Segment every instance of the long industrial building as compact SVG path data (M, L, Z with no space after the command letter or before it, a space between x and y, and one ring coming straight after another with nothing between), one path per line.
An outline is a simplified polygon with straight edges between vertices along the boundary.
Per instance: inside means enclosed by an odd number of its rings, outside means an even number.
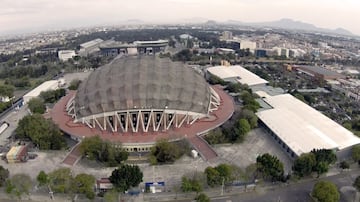
M157 40L155 41L133 41L135 42L129 44L116 41L110 41L101 45L100 46L100 50L102 55L107 56L115 56L121 54L126 54L124 55L133 54L140 54L151 55L155 54L159 52L163 52L168 44L168 40Z
M59 88L59 81L57 80L49 80L44 82L34 89L29 92L23 96L24 104L27 104L30 99L31 101L31 99L39 96L41 92L47 91L50 90L55 90Z
M247 84L248 86L263 85L267 84L269 82L255 74L249 71L241 66L237 65L229 66L223 65L221 66L217 66L211 67L207 69L207 72L220 78L224 80L224 81L233 82L238 82L242 84Z
M355 145L360 144L360 139L351 132L343 127L320 112L289 94L283 94L274 96L270 96L263 92L259 92L258 95L261 95L266 103L272 107L270 108L256 113L259 119L260 123L283 148L290 156L295 158L314 149L331 149L335 151L340 159L348 156L352 146Z

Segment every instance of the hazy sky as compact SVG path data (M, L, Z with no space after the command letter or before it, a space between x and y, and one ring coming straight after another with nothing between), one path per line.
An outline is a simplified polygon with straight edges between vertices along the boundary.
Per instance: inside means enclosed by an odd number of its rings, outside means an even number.
M0 0L0 34L16 31L31 31L48 28L63 28L81 26L108 24L113 24L130 19L138 19L147 22L174 22L185 19L194 18L204 18L218 21L235 20L247 22L254 22L278 20L282 18L288 18L314 24L319 27L334 29L340 27L344 28L356 34L360 35L360 27L358 23L360 19L360 0L126 0L18 0Z

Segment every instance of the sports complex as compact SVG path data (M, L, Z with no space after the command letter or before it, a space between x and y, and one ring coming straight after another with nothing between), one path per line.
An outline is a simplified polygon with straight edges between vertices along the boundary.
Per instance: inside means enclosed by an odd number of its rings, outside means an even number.
M72 91L58 102L51 111L51 116L54 122L59 125L60 129L74 139L78 140L86 137L98 135L102 138L120 144L129 151L149 151L157 140L163 138L175 141L184 138L191 139L219 126L229 119L234 111L233 99L225 93L220 86L210 86L203 77L192 69L179 62L173 62L167 58L160 58L156 56L136 55L138 56L124 55L115 59L110 63L95 70L79 87L77 91Z

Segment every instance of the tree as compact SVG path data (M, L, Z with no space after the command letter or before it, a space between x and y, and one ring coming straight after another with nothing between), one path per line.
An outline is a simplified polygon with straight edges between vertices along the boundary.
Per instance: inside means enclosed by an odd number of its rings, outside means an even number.
M241 135L244 135L248 133L251 129L251 127L248 121L249 120L244 119L240 119L238 123L238 128L240 132Z
M160 139L151 150L151 155L155 157L156 159L156 163L172 163L177 159L181 157L185 153L189 152L190 148L188 143L186 140L178 141L177 143L171 142L165 139Z
M82 81L78 79L75 79L71 81L69 86L68 89L71 90L77 90Z
M352 159L356 162L360 161L360 145L355 145L354 147L353 145L352 152Z
M340 164L340 168L343 169L349 169L350 167L349 163L346 161L341 161Z
M2 96L12 98L14 95L14 90L15 90L13 86L9 85L0 85L0 96Z
M104 200L107 202L118 202L118 198L119 194L116 190L109 190L111 191L107 191L104 195Z
M257 157L256 161L257 165L257 170L263 174L264 178L270 177L272 179L270 180L277 181L282 180L284 177L284 167L282 162L275 156L273 156L267 153Z
M44 91L40 93L40 97L45 101L43 102L50 103L54 103L60 99L62 97L66 95L66 93L65 89L61 88L60 89L54 90L52 90Z
M14 195L20 199L21 199L21 195L24 194L28 195L30 190L32 186L32 182L31 177L25 174L15 174L11 179L7 181L6 186L6 192L11 195Z
M213 168L214 167L210 167L210 166L205 169L205 173L207 181L207 184L212 187L217 186L215 185L220 185L224 182L228 182L232 180L233 167L227 164L219 164L219 165Z
M181 190L184 192L190 192L194 191L194 192L198 193L203 190L201 183L196 179L195 178L191 179L184 176L182 178Z
M32 113L36 113L43 114L45 112L46 108L46 107L42 99L38 98L33 98L29 100L28 105L29 108Z
M315 154L316 160L318 162L327 162L325 163L330 164L335 163L337 158L333 150L327 149L314 149L310 152Z
M318 177L322 174L327 172L329 170L329 166L326 162L320 161L321 162L317 162L315 166L313 167L313 171L316 171L318 175L317 177Z
M5 183L9 176L9 172L7 168L6 170L3 166L0 165L0 187L2 187Z
M336 186L336 185L331 182L327 181L320 181L315 184L312 192L312 196L318 200L320 202L335 202L339 201L340 197L340 195Z
M294 161L293 170L297 176L298 175L300 177L311 174L312 171L314 166L316 165L316 158L314 154L312 153L305 153L307 154L303 154Z
M358 176L355 180L353 185L357 190L358 191L360 192L360 176Z
M225 180L225 182L229 182L231 180L232 172L233 168L230 165L226 164L220 164L214 168L218 171L219 175L220 178Z
M82 154L91 160L97 160L104 163L108 164L108 166L116 166L127 159L128 157L128 153L124 149L115 147L116 146L107 141L103 141L99 136L94 136L92 137L86 138L81 142L80 149Z
M122 164L120 167L114 170L109 178L110 181L118 191L123 192L129 189L129 188L138 186L142 181L143 179L143 174L140 169L137 165L132 165Z
M76 193L85 194L87 198L92 199L96 198L95 197L95 193L93 187L95 183L95 177L91 175L82 173L76 176L73 181L73 188L72 190Z
M214 168L212 167L207 167L205 170L205 172L207 180L207 184L212 187L216 186L214 185L219 185L221 182L220 176L219 172Z
M40 171L37 177L37 182L38 180L39 186L41 186L46 185L49 181L48 176L44 171Z
M254 112L248 109L243 109L240 114L240 117L248 120L249 123L252 129L257 127L258 123L258 119Z
M49 184L52 190L56 192L63 193L68 193L72 191L72 182L73 178L71 172L72 171L68 168L60 168L58 169L53 171L48 175L49 179Z
M206 133L205 139L208 143L212 145L215 144L223 143L227 141L225 135L223 134L221 129L219 128L215 128L217 129L211 130L207 135Z
M210 202L210 200L208 196L204 193L201 193L197 196L196 196L195 200L198 202Z
M57 125L56 125L51 121L45 119L42 115L38 114L34 114L32 115L28 115L24 117L19 121L18 126L15 131L17 138L22 138L29 139L37 146L41 149L47 150L50 149L54 150L58 150L62 148L66 145L65 140L62 134Z

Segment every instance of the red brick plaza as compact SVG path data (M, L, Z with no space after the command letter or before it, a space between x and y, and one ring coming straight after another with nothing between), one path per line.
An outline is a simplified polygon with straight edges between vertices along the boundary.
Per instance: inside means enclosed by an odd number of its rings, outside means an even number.
M234 111L234 106L233 99L222 90L221 86L216 85L212 88L217 92L221 99L221 103L218 110L211 113L211 118L203 118L190 125L185 125L179 128L172 128L165 132L136 132L138 133L131 132L123 133L107 131L102 131L95 128L92 129L81 123L73 123L73 119L66 113L66 105L71 98L75 95L76 91L72 91L58 102L51 111L50 115L55 124L59 126L62 131L70 135L79 139L99 135L102 139L114 142L118 142L123 144L130 143L153 143L160 139L178 139L185 136L199 152L202 157L206 160L214 159L217 155L212 149L199 135L203 134L210 130L220 126L230 118Z

